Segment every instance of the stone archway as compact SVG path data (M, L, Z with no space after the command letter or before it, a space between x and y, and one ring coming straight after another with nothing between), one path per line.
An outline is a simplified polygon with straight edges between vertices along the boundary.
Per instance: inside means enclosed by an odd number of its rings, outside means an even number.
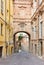
M14 53L15 51L15 47L16 49L15 44L16 44L15 39L16 34L21 32L22 34L22 32L27 34L29 37L29 51L30 49L30 39L31 37L29 33L25 31L16 31L18 32L14 33L13 37L14 45Z

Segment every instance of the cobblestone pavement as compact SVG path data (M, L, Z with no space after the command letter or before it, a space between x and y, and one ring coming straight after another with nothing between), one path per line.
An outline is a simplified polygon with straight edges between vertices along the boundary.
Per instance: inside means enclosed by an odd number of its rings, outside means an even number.
M35 56L34 57L31 53L23 52L19 52L21 53L16 53L9 57L0 59L0 65L44 65L44 60L42 60L38 58Z

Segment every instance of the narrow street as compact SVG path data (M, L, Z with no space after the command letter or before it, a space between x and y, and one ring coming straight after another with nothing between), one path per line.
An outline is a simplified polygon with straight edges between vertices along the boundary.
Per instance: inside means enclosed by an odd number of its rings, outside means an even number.
M23 52L19 52L21 53L16 53L9 57L4 58L0 59L0 65L44 65L44 61L40 59L35 56L34 57L31 53Z
M44 65L44 0L0 0L0 65Z

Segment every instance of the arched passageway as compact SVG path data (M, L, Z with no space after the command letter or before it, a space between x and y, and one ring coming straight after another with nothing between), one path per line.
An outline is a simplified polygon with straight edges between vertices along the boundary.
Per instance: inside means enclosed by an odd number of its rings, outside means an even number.
M17 51L19 50L19 48L22 50L29 52L30 46L30 34L27 32L23 31L19 31L15 33L14 33L13 37L14 45L14 51ZM19 41L18 39L19 35L22 35L23 39L22 37L22 40ZM20 45L21 47L19 47L19 43ZM17 49L18 50L16 50L16 49Z

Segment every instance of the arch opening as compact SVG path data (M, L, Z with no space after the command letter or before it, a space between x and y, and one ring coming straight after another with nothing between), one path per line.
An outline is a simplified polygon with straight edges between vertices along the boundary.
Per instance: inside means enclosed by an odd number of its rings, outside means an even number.
M19 49L25 51L29 52L30 48L30 38L31 38L29 33L24 31L19 31L15 33L14 33L13 37L14 45L14 52L20 51L19 50ZM20 35L22 35L22 39L20 40L18 40L19 35L21 37ZM19 47L19 45L20 45L20 46Z

